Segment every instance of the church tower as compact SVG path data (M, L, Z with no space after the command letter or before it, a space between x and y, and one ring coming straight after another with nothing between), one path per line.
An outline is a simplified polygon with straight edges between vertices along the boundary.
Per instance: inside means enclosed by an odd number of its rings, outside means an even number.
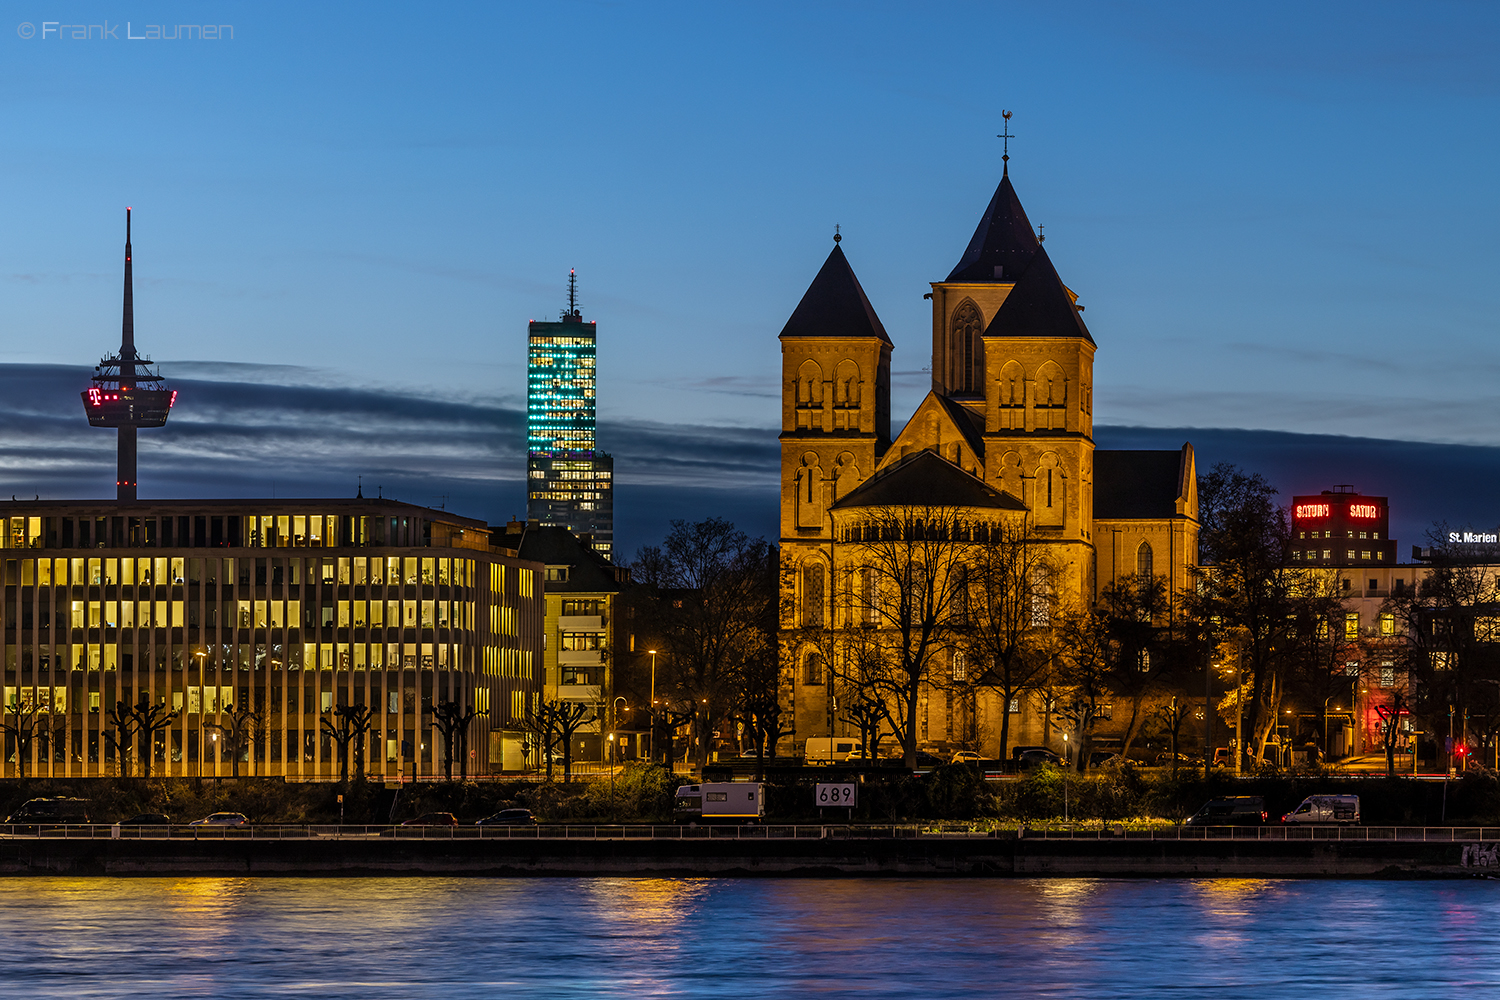
M828 508L870 476L890 444L890 364L892 343L834 236L836 244L779 335L783 359L781 534L783 570L797 574L797 617L809 619L794 624L820 624L827 619L829 551L832 537Z
M1037 536L1057 547L1054 555L1069 580L1060 594L1091 600L1093 588L1092 403L1094 342L1082 319L1076 297L1062 282L1016 195L1006 164L1000 183L963 255L945 281L933 283L933 393L966 411L976 427L982 427L984 478L990 484L1022 500L1030 510Z

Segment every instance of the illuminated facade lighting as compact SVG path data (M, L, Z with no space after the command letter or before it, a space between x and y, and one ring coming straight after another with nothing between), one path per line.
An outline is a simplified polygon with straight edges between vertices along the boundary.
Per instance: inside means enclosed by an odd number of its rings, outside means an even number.
M1352 486L1342 485L1316 496L1296 496L1292 504L1292 562L1320 566L1378 566L1396 563L1396 541L1389 536L1389 514L1387 498L1363 496L1355 493Z
M470 775L521 767L525 715L542 690L543 567L493 543L486 522L390 500L350 500L177 500L124 505L114 501L17 501L0 521L0 553L9 599L0 608L0 652L6 661L5 703L36 706L50 737L33 745L27 771L40 777L94 777L120 773L107 714L118 703L144 699L179 713L148 747L136 745L129 773L138 775L146 752L154 775L229 776L235 766L210 737L231 709L249 705L261 714L260 735L242 752L239 774L331 781L339 776L339 752L323 725L339 706L364 705L374 710L364 748L366 773L389 777L442 775L445 746L432 709L448 701L479 712L469 728ZM14 775L14 757L0 773Z
M613 458L597 449L596 437L596 322L583 322L576 299L576 273L570 271L568 307L557 322L530 322L528 333L527 445L528 449L527 502L528 518L542 524L567 527L581 536L590 536L594 548L608 558L612 553L613 519Z

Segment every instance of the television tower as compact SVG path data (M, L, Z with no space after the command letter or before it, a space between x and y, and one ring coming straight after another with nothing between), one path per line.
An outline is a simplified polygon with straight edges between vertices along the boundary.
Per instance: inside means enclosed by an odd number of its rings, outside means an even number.
M131 209L127 206L122 329L121 346L118 355L104 357L96 368L89 387L81 395L90 426L117 428L117 501L137 500L137 429L164 426L177 395L176 390L168 389L159 373L151 370L151 361L137 354L134 338L130 218Z

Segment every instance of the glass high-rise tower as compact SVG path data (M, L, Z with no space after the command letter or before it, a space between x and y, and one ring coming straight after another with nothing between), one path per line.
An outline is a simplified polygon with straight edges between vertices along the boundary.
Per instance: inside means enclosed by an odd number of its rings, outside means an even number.
M566 526L581 536L591 536L593 547L608 558L613 553L612 457L596 449L596 322L583 322L576 299L576 273L570 271L568 305L559 322L530 322L528 340L528 505L528 518L546 525Z

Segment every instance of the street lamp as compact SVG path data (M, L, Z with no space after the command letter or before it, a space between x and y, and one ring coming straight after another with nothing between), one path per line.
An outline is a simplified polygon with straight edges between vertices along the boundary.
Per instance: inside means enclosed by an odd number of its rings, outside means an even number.
M655 737L657 730L657 703L655 697L655 684L657 649L648 650L651 657L650 686L650 713L651 727L649 751L651 759L654 763Z
M611 790L610 794L611 814L613 813L614 803L615 770L616 750L616 735L613 731L608 734L608 742L610 754L610 786Z

